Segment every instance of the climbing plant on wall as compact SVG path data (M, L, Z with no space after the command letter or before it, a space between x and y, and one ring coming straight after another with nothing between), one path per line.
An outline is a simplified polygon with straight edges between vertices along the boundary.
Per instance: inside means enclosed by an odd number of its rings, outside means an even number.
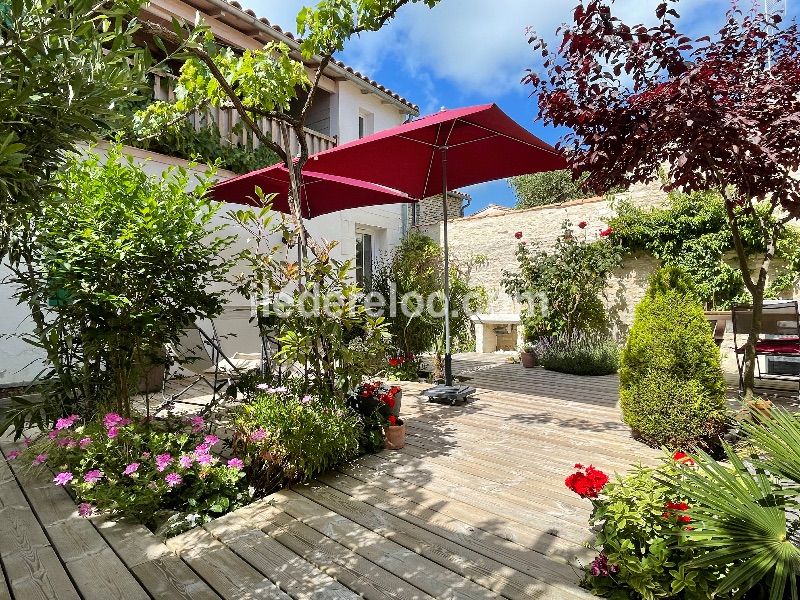
M620 202L616 207L617 215L609 221L613 239L628 253L643 252L651 255L665 265L678 266L692 278L706 309L728 309L733 301L750 301L740 270L734 256L734 241L727 219L723 197L713 190L688 194L672 192L665 207L643 208L626 201ZM790 289L800 281L800 228L787 226L778 240L776 256L781 262L765 293L768 298L774 298ZM757 218L742 219L741 236L748 254L764 253L764 237ZM768 212L768 207L764 206L763 213Z

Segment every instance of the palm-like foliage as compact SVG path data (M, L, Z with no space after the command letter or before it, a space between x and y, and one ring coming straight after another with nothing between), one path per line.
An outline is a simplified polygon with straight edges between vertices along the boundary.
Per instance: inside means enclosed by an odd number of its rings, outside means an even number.
M798 599L797 580L800 570L800 548L792 534L797 523L789 509L796 508L800 488L785 484L787 479L794 483L800 482L800 422L788 412L776 409L770 418L754 415L754 421L743 424L743 429L760 453L746 463L729 444L724 446L727 463L718 462L705 453L699 453L697 469L688 469L677 485L680 494L693 500L691 512L694 528L686 532L687 541L708 552L694 562L697 567L735 565L720 582L716 591L720 595L732 592L738 599L757 586L765 585L769 591L769 600L783 600L788 595L794 600Z

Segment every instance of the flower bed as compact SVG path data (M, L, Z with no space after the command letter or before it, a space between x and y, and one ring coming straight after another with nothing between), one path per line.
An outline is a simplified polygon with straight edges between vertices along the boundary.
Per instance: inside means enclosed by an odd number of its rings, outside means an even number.
M153 530L169 536L196 525L201 524L249 502L251 494L244 480L243 461L235 457L223 462L211 452L221 441L216 435L204 434L205 424L201 416L185 421L132 420L110 412L102 420L84 423L78 415L61 418L50 432L29 446L24 455L29 457L33 466L39 468L50 467L55 473L53 484L70 488L80 503L79 511L82 516L89 516L97 511L107 511L115 515L140 521Z

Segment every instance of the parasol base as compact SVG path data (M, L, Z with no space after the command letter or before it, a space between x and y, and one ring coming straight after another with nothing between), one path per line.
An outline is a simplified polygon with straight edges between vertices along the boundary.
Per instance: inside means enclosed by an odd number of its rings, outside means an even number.
M442 404L447 404L452 406L464 404L468 397L476 393L476 388L467 386L456 386L438 385L422 392L422 395L427 397L429 402L434 402Z

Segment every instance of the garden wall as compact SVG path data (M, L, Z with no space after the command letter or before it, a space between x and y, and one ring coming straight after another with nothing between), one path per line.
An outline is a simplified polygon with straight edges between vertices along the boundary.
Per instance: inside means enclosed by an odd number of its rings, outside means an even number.
M584 231L588 239L595 239L606 226L606 220L614 215L613 203L626 198L638 206L654 206L666 200L666 195L657 184L637 187L610 200L600 197L570 201L561 204L513 211L508 213L481 217L464 217L449 222L449 236L451 255L454 260L466 263L483 256L483 263L472 268L471 282L485 288L488 295L488 308L481 320L494 326L504 322L513 323L520 313L520 305L503 292L501 283L503 270L516 270L515 252L518 242L514 233L522 232L522 239L531 244L537 244L546 249L551 248L561 232L561 225L566 220L571 221L576 232L578 223L585 220L588 224ZM616 330L623 336L632 321L634 307L644 293L648 278L655 266L655 261L648 256L627 258L623 268L615 274L606 293L607 305ZM417 227L420 231L441 242L442 224ZM493 350L491 341L487 336L483 351Z

